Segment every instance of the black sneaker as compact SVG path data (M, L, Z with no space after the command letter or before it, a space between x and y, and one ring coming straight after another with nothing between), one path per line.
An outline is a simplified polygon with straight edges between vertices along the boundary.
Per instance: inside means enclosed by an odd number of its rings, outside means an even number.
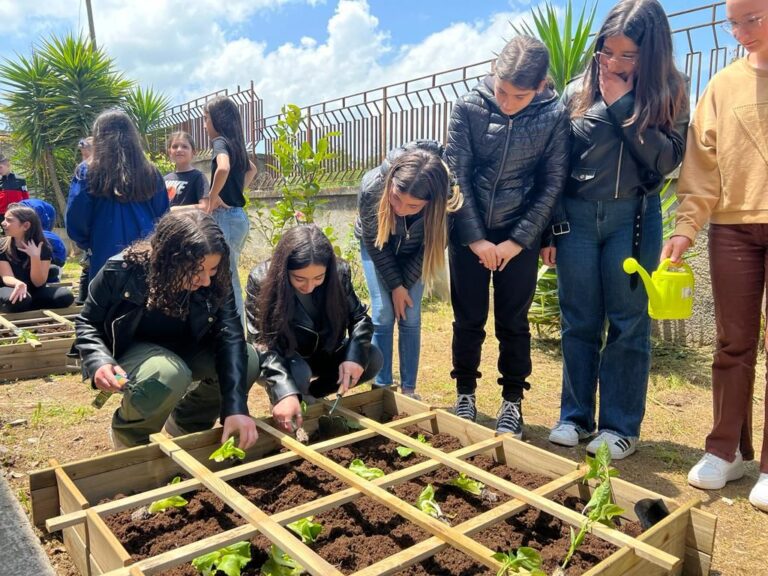
M475 422L477 417L476 400L475 394L458 394L456 403L454 407L454 413L461 418L470 421Z
M523 424L524 424L521 407L521 398L513 401L503 400L497 416L496 430L497 434L506 433L511 433L516 439L522 439L523 433Z

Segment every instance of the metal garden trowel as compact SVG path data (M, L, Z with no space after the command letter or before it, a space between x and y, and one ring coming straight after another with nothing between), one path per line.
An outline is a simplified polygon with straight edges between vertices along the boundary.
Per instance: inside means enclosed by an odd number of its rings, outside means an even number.
M327 414L320 416L318 420L318 427L321 434L325 437L333 437L343 435L350 432L350 428L346 419L342 416L333 414L339 403L342 397L341 392L337 392L336 397L332 405Z

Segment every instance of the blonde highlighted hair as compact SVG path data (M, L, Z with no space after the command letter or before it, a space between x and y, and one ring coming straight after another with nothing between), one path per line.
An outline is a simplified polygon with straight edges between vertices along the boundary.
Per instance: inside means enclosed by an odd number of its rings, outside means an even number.
M381 249L385 246L396 229L396 215L389 199L393 190L427 202L423 209L424 227L424 254L422 275L425 285L429 287L437 275L446 266L444 253L447 242L447 214L460 209L463 199L457 185L453 185L453 179L447 166L436 154L420 149L414 149L403 153L394 160L386 176L382 195L378 207L378 230L374 246Z

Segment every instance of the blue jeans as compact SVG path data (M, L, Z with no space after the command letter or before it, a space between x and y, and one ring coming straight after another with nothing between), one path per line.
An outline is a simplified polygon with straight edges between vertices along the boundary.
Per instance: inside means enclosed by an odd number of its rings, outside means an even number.
M393 344L395 317L391 293L375 270L375 266L361 241L361 256L363 269L370 295L372 320L374 325L373 343L383 354L383 366L375 378L374 386L386 386L393 383L392 367L393 355ZM413 302L413 307L406 307L406 317L397 321L399 331L398 348L400 363L400 384L403 391L413 392L416 386L420 353L421 304L425 284L420 280L407 291Z
M242 319L243 315L243 298L238 269L240 255L245 245L249 233L250 223L247 215L244 209L239 207L231 207L229 208L218 208L213 213L213 217L223 233L230 251L229 261L236 306Z
M571 231L556 238L558 286L562 327L563 375L560 422L573 424L582 431L591 432L595 429L596 393L599 385L600 399L598 429L629 438L638 438L645 410L647 386L650 368L650 319L647 311L648 297L641 282L634 289L622 267L623 260L632 255L632 233L641 198L595 201L565 198L564 203ZM649 271L656 269L661 247L662 225L659 195L647 196L638 261Z

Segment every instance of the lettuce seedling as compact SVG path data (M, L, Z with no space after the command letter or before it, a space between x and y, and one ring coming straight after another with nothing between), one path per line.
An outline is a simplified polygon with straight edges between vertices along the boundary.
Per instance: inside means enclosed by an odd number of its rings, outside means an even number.
M396 450L400 457L405 458L409 457L414 451L414 449L408 447L402 446L397 446ZM427 442L426 437L420 433L417 437L417 441L431 447L431 444Z
M546 572L541 569L542 560L539 552L533 548L527 547L520 547L515 553L511 549L509 553L498 552L493 554L493 558L503 563L496 576L504 576L514 573L518 573L520 568L527 570L533 576L546 576Z
M459 475L448 482L449 485L455 486L466 492L480 497L485 489L484 484L469 477L462 471Z
M313 518L314 517L310 516L288 524L286 526L300 536L303 543L305 544L314 543L322 530L322 524L312 522Z
M155 514L171 508L180 508L184 507L189 503L186 499L179 495L175 495L167 498L152 502L149 506L147 510L149 514ZM181 478L177 476L171 480L170 485L181 483Z
M228 576L241 576L241 570L251 561L251 555L250 542L246 541L242 541L198 557L192 560L192 565L196 569L204 576L214 576L219 570Z
M623 514L624 510L614 503L610 479L618 475L618 471L610 467L611 459L610 450L607 443L603 442L596 452L594 458L587 456L586 461L589 468L582 481L586 482L590 479L600 480L594 491L591 498L582 511L586 518L577 534L571 526L570 532L571 540L568 552L561 566L564 570L590 530L593 524L600 523L610 527L614 527L613 519Z
M437 519L445 521L449 516L443 513L440 507L435 500L435 490L430 482L421 492L417 500L416 506L423 512Z
M368 468L361 459L354 459L350 464L348 468L357 475L367 480L371 480L382 477L386 474L381 469L373 467Z
M268 560L261 566L260 571L261 576L301 576L303 569L298 565L294 559L273 544L270 548L270 552Z
M234 459L245 460L245 452L234 444L235 440L233 436L232 436L227 439L228 440L210 455L209 460L213 460L216 462L222 462L228 459Z

